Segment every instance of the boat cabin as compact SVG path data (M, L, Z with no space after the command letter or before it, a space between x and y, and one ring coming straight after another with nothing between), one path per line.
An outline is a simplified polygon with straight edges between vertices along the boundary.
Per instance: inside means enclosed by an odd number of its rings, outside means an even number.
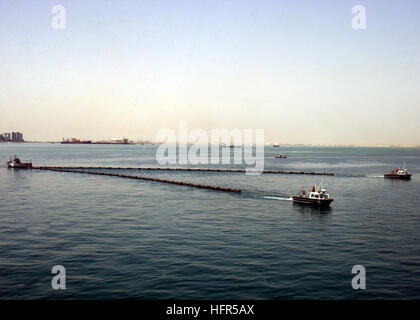
M300 195L303 197L307 197L311 199L329 199L329 195L330 194L326 193L326 189L322 188L321 188L317 190L315 185L311 190L308 195L305 190L302 190Z

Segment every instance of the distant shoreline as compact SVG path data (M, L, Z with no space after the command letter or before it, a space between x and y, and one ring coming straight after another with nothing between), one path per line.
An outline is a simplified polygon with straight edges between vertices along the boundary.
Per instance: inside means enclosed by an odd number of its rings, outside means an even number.
M280 149L282 146L291 147L346 147L369 148L420 148L420 145L391 145L371 144L373 145L365 144L280 144ZM63 145L158 145L163 144L159 142L149 143L132 142L128 143L116 143L108 142L110 143L100 142L93 142L91 143L69 143ZM61 141L31 141L17 142L3 141L5 142L0 142L0 144L23 144L27 143L31 144L35 143L44 144L61 144ZM265 147L273 147L272 144L266 144Z

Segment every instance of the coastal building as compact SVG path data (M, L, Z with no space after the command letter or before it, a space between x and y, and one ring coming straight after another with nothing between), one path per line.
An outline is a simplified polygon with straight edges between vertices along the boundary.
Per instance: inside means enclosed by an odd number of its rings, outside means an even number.
M19 132L12 132L12 142L21 142L25 141L23 139L23 134Z
M6 133L0 134L0 142L24 142L23 135L22 133L18 132L14 132L10 133Z
M0 135L0 140L5 141L11 141L11 138L10 133L4 133Z

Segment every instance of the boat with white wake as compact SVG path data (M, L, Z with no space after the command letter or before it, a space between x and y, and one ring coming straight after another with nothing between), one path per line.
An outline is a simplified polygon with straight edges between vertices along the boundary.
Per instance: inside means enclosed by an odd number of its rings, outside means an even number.
M389 173L384 174L384 178L394 179L409 180L410 180L412 175L405 167L405 161L403 169L400 169L398 168L394 170Z
M326 191L323 180L324 180L324 175L320 186L314 185L311 190L312 191L306 192L303 187L298 195L292 195L292 199L294 203L309 205L319 207L329 207L334 200Z

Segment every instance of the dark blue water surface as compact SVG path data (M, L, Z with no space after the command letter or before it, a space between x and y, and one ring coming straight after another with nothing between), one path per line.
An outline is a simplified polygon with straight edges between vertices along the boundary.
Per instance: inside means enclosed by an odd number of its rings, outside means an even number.
M325 178L329 192L335 199L330 210L323 211L295 205L288 199L303 186L310 187L321 180L319 176L273 175L248 176L242 173L184 172L154 171L150 172L124 171L132 174L243 189L242 195L122 178L33 170L23 171L7 169L5 163L12 154L32 160L35 165L134 166L158 166L155 159L156 146L115 145L0 144L0 299L72 298L91 299L135 298L144 299L324 299L420 298L420 149L390 148L297 147L265 148L265 170L334 171L337 176ZM67 290L52 290L51 285L51 267L60 264L67 269ZM412 181L391 181L383 179L383 173L402 165L404 160L413 174ZM353 291L351 270L354 265L363 265L366 269L366 290ZM287 154L288 159L274 159L273 155L279 152Z

